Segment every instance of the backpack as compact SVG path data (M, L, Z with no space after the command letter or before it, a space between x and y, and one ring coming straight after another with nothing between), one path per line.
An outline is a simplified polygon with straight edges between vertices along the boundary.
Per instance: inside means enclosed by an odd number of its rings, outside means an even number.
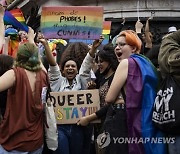
M155 100L153 109L152 120L154 123L156 127L157 127L164 132L169 134L180 135L180 87L177 81L171 75L167 75L165 79L163 80L159 90L157 93Z

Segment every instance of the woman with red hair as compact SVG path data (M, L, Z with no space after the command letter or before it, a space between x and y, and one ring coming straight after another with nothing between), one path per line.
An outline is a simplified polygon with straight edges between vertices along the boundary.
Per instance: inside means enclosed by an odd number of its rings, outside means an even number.
M123 31L116 37L115 44L116 42L115 47L115 53L117 58L120 63L121 61L121 60L126 58L130 56L131 54L135 53L139 54L141 49L141 43L142 45L141 41L134 31L130 30L127 30Z
M153 139L158 137L162 138L163 134L158 130L154 126L152 122L152 110L155 99L157 86L158 86L158 80L157 73L155 68L149 60L145 57L139 54L141 49L141 42L139 38L135 32L131 30L125 30L118 35L116 39L115 53L119 62L120 62L109 90L106 96L106 102L109 104L116 102L120 93L124 93L123 99L125 100L124 105L124 109L122 109L122 116L126 120L118 121L125 125L127 129L127 137L134 142L128 143L128 153L139 154L156 154L154 153L164 154L166 153L165 146L163 143L152 142ZM139 142L140 139L143 142ZM146 142L145 140L149 140Z
M119 62L119 66L116 70L114 77L108 92L105 101L111 106L107 109L107 113L102 111L102 109L93 114L86 117L81 118L78 124L82 125L86 125L91 121L101 116L105 113L106 117L104 124L105 130L106 131L105 135L101 135L99 138L99 142L101 147L105 147L105 154L117 154L121 153L126 154L166 154L165 143L154 142L153 143L154 139L163 138L163 134L153 126L152 120L152 110L156 94L156 90L158 83L157 73L155 68L149 60L143 56L139 54L141 49L141 41L135 32L131 30L125 30L120 33L115 39L115 47L114 51ZM124 101L119 101L122 93Z

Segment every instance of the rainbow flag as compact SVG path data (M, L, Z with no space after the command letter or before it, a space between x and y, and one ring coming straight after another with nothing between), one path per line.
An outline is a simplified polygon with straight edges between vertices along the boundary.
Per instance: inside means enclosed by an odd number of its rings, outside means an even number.
M111 26L111 21L104 21L103 24L103 30L102 34L110 34Z
M12 9L14 10L10 10L10 12L21 24L26 25L25 20L25 19L21 10L22 9Z
M166 154L166 146L167 145L162 142L158 143L158 139L162 140L164 136L164 134L156 128L154 126L152 120L152 111L155 99L158 82L157 73L155 69L155 68L150 61L143 56L137 54L133 54L128 60L128 76L126 86L126 105L127 119L128 133L128 137L131 138L142 139L140 143L132 143L128 144L128 147L129 153L138 154Z
M65 6L61 7L44 7L42 8L41 19L41 30L45 37L47 38L51 38L76 39L98 39L99 37L102 33L103 13L103 7L95 6L68 6Z
M16 58L17 51L19 46L19 41L15 40L10 40L8 46L8 55L12 56L12 57Z
M4 23L8 25L9 24L15 27L16 28L18 28L27 32L28 32L28 27L25 23L25 21L23 15L19 13L21 12L17 11L10 11L12 12L8 11L5 11L4 18ZM13 12L14 14L14 15L12 14ZM19 20L21 21L18 21Z

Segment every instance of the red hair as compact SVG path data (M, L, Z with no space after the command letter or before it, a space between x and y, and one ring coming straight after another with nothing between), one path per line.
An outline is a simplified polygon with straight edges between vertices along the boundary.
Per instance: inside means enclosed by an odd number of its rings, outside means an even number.
M137 35L135 31L131 30L125 30L121 32L120 31L119 37L122 36L124 36L126 40L126 43L129 45L137 47L136 48L135 54L136 53L140 53L142 43L138 36Z

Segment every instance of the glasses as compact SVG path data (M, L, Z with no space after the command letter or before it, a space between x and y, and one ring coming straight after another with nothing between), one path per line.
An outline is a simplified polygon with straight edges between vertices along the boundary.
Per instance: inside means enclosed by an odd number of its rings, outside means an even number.
M117 47L123 47L128 44L120 42L118 43L116 43L115 47L119 46Z

